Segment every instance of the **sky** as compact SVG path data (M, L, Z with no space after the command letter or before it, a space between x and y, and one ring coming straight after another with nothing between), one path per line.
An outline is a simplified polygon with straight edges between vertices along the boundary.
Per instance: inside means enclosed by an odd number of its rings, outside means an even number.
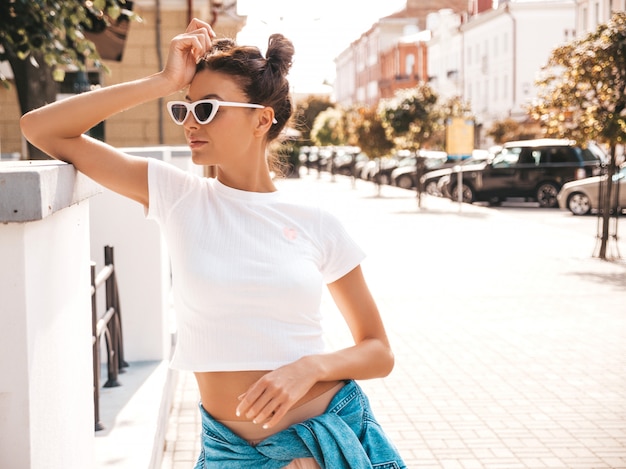
M282 33L294 43L295 53L293 66L288 77L294 93L311 93L324 91L328 92L329 88L322 83L326 81L332 83L335 77L335 68L334 59L373 25L380 18L394 13L404 8L407 0L383 0L379 1L347 0L318 0L305 2L290 0L238 0L238 15L248 16L246 25L237 37L237 43L257 46L265 53L269 35L275 32Z

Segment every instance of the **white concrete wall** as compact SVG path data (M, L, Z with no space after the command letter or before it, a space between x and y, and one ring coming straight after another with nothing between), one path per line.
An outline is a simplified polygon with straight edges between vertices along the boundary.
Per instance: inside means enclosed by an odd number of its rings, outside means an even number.
M168 290L165 282L164 273L169 271L166 254L162 248L160 233L156 223L145 219L142 206L107 189L91 201L90 221L91 227L91 259L96 262L96 270L100 271L104 264L104 246L108 245L113 246L116 277L119 291L123 333L124 354L126 361L168 360L171 340L167 314ZM105 290L103 285L98 292L98 311L101 316L105 310L104 299Z
M166 360L170 357L173 322L169 298L171 287L169 257L156 222L146 219L142 205L102 187L102 194L92 199L90 216L91 230L91 255L98 271L104 266L104 245L114 246L114 251L124 338L124 352L126 361ZM139 156L151 157L166 161L184 169L201 175L203 168L192 164L188 147L179 146L127 148L120 149ZM104 312L104 292L98 292L98 312Z
M89 231L89 197L95 192L69 165L42 163L31 168L22 162L14 164L0 164L0 313L3 321L0 330L0 468L34 469L47 468L88 469L94 465L94 424L92 360Z

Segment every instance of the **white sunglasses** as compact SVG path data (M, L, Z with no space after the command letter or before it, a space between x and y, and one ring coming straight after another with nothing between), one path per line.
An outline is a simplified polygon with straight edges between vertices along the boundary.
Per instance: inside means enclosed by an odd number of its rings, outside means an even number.
M230 107L256 108L261 109L267 107L259 104L235 102L227 102L214 99L203 99L191 103L184 101L171 101L167 103L167 108L172 119L177 125L183 125L187 117L189 112L191 112L199 124L207 124L213 120L218 110L221 106ZM278 123L274 117L273 124Z

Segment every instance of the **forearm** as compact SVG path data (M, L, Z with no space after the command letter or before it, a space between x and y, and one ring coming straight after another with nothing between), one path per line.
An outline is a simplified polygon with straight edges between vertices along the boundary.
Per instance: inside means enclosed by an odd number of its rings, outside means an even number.
M306 356L302 359L303 363L314 375L317 381L331 381L345 379L354 379L359 380L377 378L386 376L392 371L394 364L394 357L390 347L385 341L374 338L364 340L353 346L326 354Z
M78 137L95 125L113 115L137 105L172 93L176 90L159 73L145 78L112 86L80 94L70 98L59 101L32 111L23 116L21 122L22 131L29 141L53 156L57 156L59 149L58 142Z

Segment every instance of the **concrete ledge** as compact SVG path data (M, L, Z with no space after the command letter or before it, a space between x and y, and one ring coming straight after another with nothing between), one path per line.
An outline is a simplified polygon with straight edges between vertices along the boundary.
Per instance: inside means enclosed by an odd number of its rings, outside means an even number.
M18 161L0 162L0 223L20 223L41 220L60 210L89 198L101 192L101 187L90 179L78 172L72 165L54 160L30 160L26 161Z
M177 374L169 368L169 360L148 362L131 362L125 373L120 375L122 386L114 388L102 388L100 405L101 419L105 429L96 433L95 449L96 453L96 469L135 469L139 468L160 469L165 445L165 435L172 404Z

